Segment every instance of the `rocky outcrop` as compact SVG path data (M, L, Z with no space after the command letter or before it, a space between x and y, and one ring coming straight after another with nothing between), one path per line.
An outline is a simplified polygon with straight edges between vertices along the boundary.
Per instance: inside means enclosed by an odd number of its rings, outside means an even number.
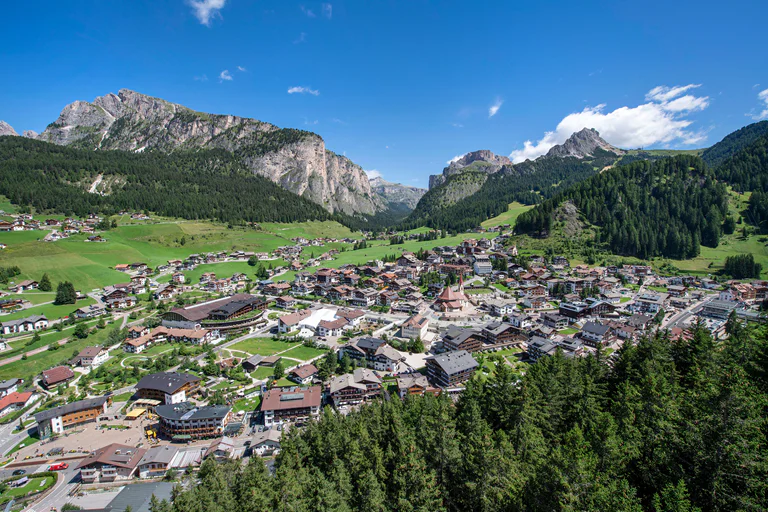
M409 210L413 210L416 206L421 198L427 191L426 189L408 186L396 183L389 182L380 177L370 178L370 185L373 191L379 196L392 208L396 208L401 205Z
M16 136L18 135L16 131L7 123L4 121L0 121L0 136L6 136L4 135L12 136Z
M450 176L467 171L477 171L492 174L499 171L501 167L512 163L508 157L497 155L488 150L480 150L468 153L450 162L448 166L444 168L442 174L438 175L430 175L429 180L429 188L431 189L446 182Z
M585 128L580 131L573 133L563 144L552 147L545 156L548 157L567 157L586 158L595 156L595 152L599 149L620 156L626 152L613 146L601 138L597 130L589 128Z
M22 136L24 137L36 139L39 135L38 133L32 130L25 130L24 132L23 130Z
M89 102L77 101L65 107L57 120L36 138L54 143L92 149L118 149L128 151L158 150L167 152L189 149L221 149L235 153L255 174L266 177L290 191L303 196L323 206L331 212L372 215L386 209L386 201L374 193L363 169L346 158L327 150L321 136L307 131L281 128L258 120L230 115L220 115L197 112L183 106L122 88L117 95L111 93Z

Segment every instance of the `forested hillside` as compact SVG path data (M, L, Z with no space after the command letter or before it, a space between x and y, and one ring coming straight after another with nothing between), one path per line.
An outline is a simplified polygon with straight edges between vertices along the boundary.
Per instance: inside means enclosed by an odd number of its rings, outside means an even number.
M228 152L223 150L183 151L166 154L157 152L137 153L118 151L93 151L76 149L23 138L0 136L0 194L7 196L13 203L31 206L38 210L82 216L92 213L112 214L121 210L148 210L161 215L191 219L212 219L230 223L271 221L282 222L332 219L349 221L347 217L328 213L324 208L284 189L267 179L253 174ZM89 192L89 188L100 174L109 185L104 195Z
M765 330L748 331L729 321L730 339L715 345L704 326L694 326L691 340L671 340L663 334L622 346L612 370L599 352L584 358L566 358L560 352L533 365L518 383L504 364L498 364L495 376L482 383L474 379L455 405L446 397L411 397L378 402L345 416L331 413L284 437L273 476L256 456L245 466L234 460L221 466L210 457L199 470L199 484L175 491L173 504L154 501L152 512L362 511L366 512L567 511L760 511L768 509L768 471L765 410L768 405L768 345Z
M750 145L759 138L768 135L768 121L761 121L744 127L728 135L721 141L706 150L702 153L702 159L710 166L717 166L725 161L729 158Z
M661 256L680 259L691 258L699 255L699 244L714 247L718 245L728 207L727 189L724 184L718 182L700 157L681 155L652 162L640 161L601 173L568 189L517 218L516 228L518 232L545 236L552 227L553 212L565 200L573 201L587 221L600 227L598 243L603 242L616 254L636 256L642 258Z
M436 189L431 189L422 199L417 207L404 224L408 228L424 225L435 228L457 231L473 229L485 220L505 212L509 203L515 201L525 204L535 204L552 196L570 185L580 182L616 160L616 155L602 150L597 150L595 156L589 159L580 159L573 157L547 157L510 166L505 166L498 172L489 176L477 192L453 204L447 205L441 203ZM449 184L451 180L462 179L462 174L449 178Z

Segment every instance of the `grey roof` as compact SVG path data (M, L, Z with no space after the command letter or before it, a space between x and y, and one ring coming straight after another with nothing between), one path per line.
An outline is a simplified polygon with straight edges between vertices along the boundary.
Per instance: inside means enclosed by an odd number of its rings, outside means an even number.
M704 304L704 307L707 308L720 309L730 311L736 308L737 304L736 302L721 300L713 300Z
M152 446L144 455L138 464L139 466L153 463L169 465L179 451L179 447L169 446Z
M20 379L16 378L15 378L0 382L0 390L5 390L10 388L20 383Z
M144 377L136 384L136 389L148 389L162 391L168 394L173 394L185 385L189 383L202 380L194 375L175 372L162 372L151 374Z
M35 323L39 321L47 321L47 318L43 315L33 315L28 317L20 319L8 321L1 324L5 326L10 326L19 325L27 323Z
M265 357L260 355L256 354L251 356L244 361L254 366L258 366L263 360L264 358Z
M583 332L587 332L592 333L596 335L605 335L609 331L609 327L595 322L590 321L585 324L582 330Z
M71 413L102 406L108 399L107 395L106 396L98 397L74 402L57 407L35 414L34 417L37 423L56 417Z
M161 418L173 420L193 420L217 418L223 418L227 416L231 410L231 406L203 406L199 407L191 402L183 402L181 403L156 406L155 413Z
M279 444L282 436L282 431L278 430L275 428L271 428L262 432L255 433L251 441L250 447L254 447L266 442L271 441Z
M432 360L448 374L452 374L461 372L475 368L479 366L476 360L466 350L460 350L456 351L453 351L427 358L427 360Z
M377 338L367 337L363 337L358 340L356 344L357 348L375 350L381 346L386 344L386 341Z
M164 500L171 501L171 493L175 483L171 482L155 482L151 483L143 483L130 485L126 485L123 489L112 501L107 509L116 512L125 510L129 505L133 512L150 512L150 501L153 494L159 500Z

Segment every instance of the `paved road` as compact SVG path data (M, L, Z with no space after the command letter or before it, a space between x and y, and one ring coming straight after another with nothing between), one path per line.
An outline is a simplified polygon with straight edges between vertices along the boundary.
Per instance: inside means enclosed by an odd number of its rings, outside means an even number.
M77 486L78 472L76 469L78 461L70 462L69 469L59 472L59 478L53 489L46 497L39 501L33 503L23 511L25 512L49 512L53 506L58 510L69 501L68 494Z
M13 432L14 428L19 424L19 418L9 424L0 426L0 454L4 455L29 435L30 429L25 430L17 433ZM25 419L29 418L44 400L42 397L26 412L21 417L21 419Z

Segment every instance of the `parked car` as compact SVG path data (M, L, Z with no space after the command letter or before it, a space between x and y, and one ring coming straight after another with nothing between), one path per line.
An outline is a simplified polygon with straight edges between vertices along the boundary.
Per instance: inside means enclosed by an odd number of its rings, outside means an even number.
M64 470L68 468L68 463L58 463L50 465L49 470L50 471L55 471Z
M26 474L26 470L22 469L19 469L12 472L12 476L17 476Z

